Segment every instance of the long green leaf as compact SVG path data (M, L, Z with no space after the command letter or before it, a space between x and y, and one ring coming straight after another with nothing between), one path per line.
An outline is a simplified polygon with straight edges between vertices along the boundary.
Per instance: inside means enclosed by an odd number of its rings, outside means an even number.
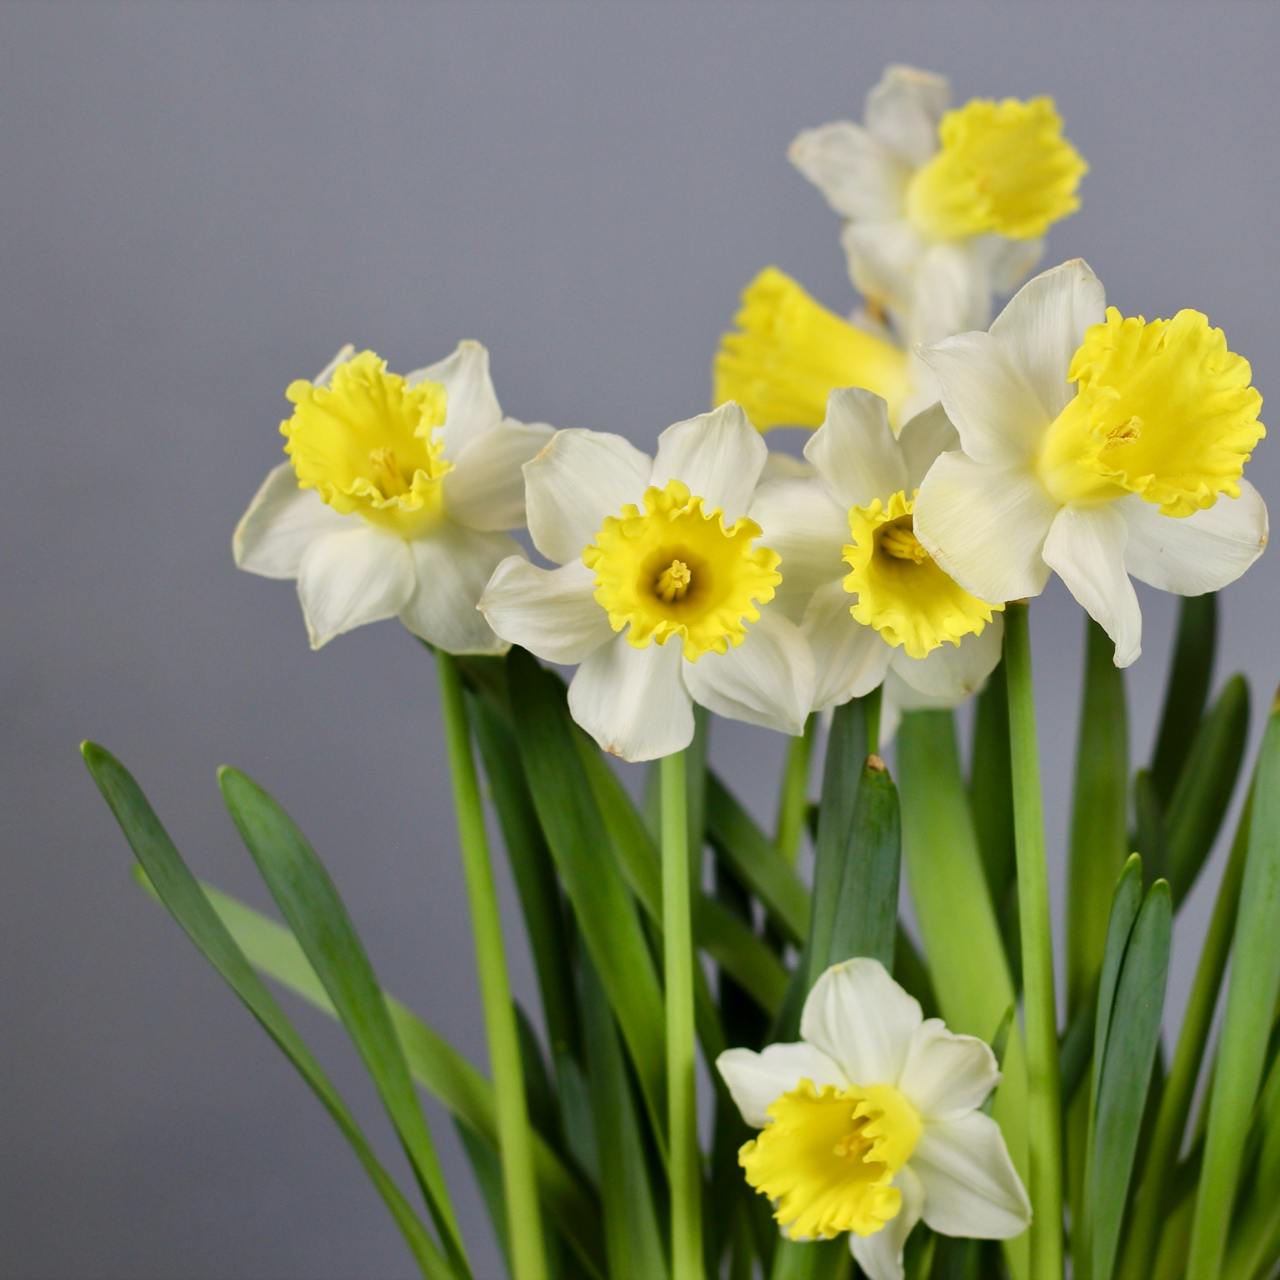
M952 712L923 709L905 714L897 736L897 778L901 801L903 859L926 958L942 1015L953 1031L988 1039L1017 998L985 873L960 768ZM1018 1032L1011 1036L1002 1083L997 1090L993 1113L1002 1128L1013 1161L1025 1181L1027 1174L1027 1072L1024 1039ZM1029 1274L1026 1236L1006 1246L1006 1257L1018 1278Z
M224 766L219 772L219 783L225 803L270 892L330 996L338 1015L366 1066L395 1129L407 1153L448 1252L459 1267L465 1266L465 1251L438 1156L371 963L329 874L296 824L265 790L241 772Z
M851 838L841 884L827 962L833 964L853 956L875 957L892 973L894 962L901 852L901 835L897 790L883 762L875 755L864 764L859 782L851 830Z
M801 943L808 932L810 906L808 891L798 876L715 772L708 775L707 806L708 834L717 856L731 868L736 878L759 899L770 921L791 943Z
M1127 942L1113 1000L1097 1097L1091 1165L1089 1169L1091 1280L1111 1280L1159 1036L1167 976L1172 922L1171 899L1167 883L1158 880L1147 894Z
M1207 1280L1220 1274L1240 1173L1240 1161L1263 1071L1273 1015L1280 992L1280 833L1280 715L1272 714L1263 740L1256 781L1248 851L1237 917L1225 1013L1209 1107L1205 1154L1194 1214L1188 1280Z
M1162 803L1167 803L1182 770L1203 714L1211 683L1216 643L1217 617L1216 596L1211 593L1196 597L1184 597L1180 600L1178 627L1173 657L1171 662L1151 770L1155 791Z
M1248 735L1249 713L1248 684L1241 674L1229 679L1196 733L1166 812L1165 829L1168 875L1177 905L1189 891L1211 851L1229 804L1240 770Z
M1010 756L1009 747L1007 684L1001 663L992 673L975 701L969 788L975 829L992 900L1000 912L1013 880L1015 859Z
M637 1073L655 1131L664 1132L665 1065L662 995L656 969L633 903L614 861L600 849L607 838L579 757L558 682L540 668L534 659L517 649L508 658L512 714L522 762L539 819L584 942L610 1000Z
M411 1076L454 1116L496 1150L498 1140L495 1102L492 1086L465 1058L398 1000L386 994L386 1006L405 1055ZM200 886L219 921L251 966L327 1015L336 1017L335 1007L297 940L284 925L211 886ZM594 1275L604 1275L603 1253L598 1228L598 1203L542 1136L534 1135L534 1155L540 1198L557 1228ZM145 890L156 892L145 878L139 877Z
M1106 938L1111 888L1128 855L1127 796L1128 751L1124 675L1113 662L1114 645L1101 627L1086 616L1086 668L1076 759L1068 880L1068 1008L1073 1012L1088 995L1096 979Z
M320 1100L347 1140L390 1211L424 1274L434 1280L448 1280L458 1274L438 1249L377 1157L341 1098L310 1051L263 984L196 881L134 779L113 755L95 743L84 743L81 750L87 767L128 840L147 884L199 950L243 1002Z

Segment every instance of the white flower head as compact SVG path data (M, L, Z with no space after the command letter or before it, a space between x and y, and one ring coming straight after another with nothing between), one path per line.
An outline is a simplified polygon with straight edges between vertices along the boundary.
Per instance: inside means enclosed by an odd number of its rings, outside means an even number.
M524 525L523 463L545 444L554 429L503 418L490 377L488 351L478 343L465 340L444 360L401 378L373 353L345 347L315 381L296 380L286 391L295 411L281 426L290 460L271 470L234 532L233 553L238 567L269 578L295 579L313 649L362 624L397 616L412 633L451 653L501 653L507 648L475 608L494 566L521 548L506 532Z
M938 378L942 403L957 429L962 451L945 453L927 473L915 505L915 528L921 542L950 576L987 601L1000 602L1037 596L1053 571L1115 642L1115 663L1127 667L1141 653L1141 614L1130 576L1162 590L1192 596L1219 589L1242 575L1267 542L1267 512L1261 496L1243 477L1244 464L1265 432L1248 362L1228 349L1223 335L1200 313L1184 309L1169 321L1126 317L1105 305L1103 286L1084 261L1075 260L1043 273L1022 287L987 332L964 333L920 350Z
M551 662L579 665L568 691L573 718L606 750L632 762L666 756L687 746L693 734L692 700L725 716L795 734L801 732L812 701L813 667L808 645L798 627L768 605L780 580L777 554L756 542L762 531L746 514L768 456L764 442L735 403L664 430L653 460L617 435L581 430L560 431L525 469L530 534L538 551L561 567L548 570L514 557L499 565L479 604L495 633Z
M844 389L831 392L824 423L806 443L809 476L781 476L762 483L749 513L765 528L788 570L779 589L779 605L801 624L814 650L816 710L868 693L882 683L896 707L954 705L979 689L999 659L1002 639L1001 604L989 604L971 594L940 569L913 534L913 510L917 487L939 454L957 446L956 432L937 404L911 419L895 438L884 400L863 389Z
M816 185L845 223L842 239L854 284L868 297L886 305L908 342L930 340L988 323L991 293L1013 288L1038 261L1047 226L1078 208L1077 186L1087 166L1063 135L1052 99L972 101L953 111L946 79L910 67L890 66L867 97L864 124L838 121L799 134L789 156L801 173Z
M941 1235L1002 1240L1020 1235L1031 1222L1030 1204L996 1122L979 1109L1000 1078L993 1053L980 1039L951 1033L940 1019L924 1019L919 1004L872 958L855 958L827 969L808 996L801 1020L801 1042L774 1044L759 1052L735 1048L720 1054L716 1065L745 1121L761 1132L738 1153L749 1184L773 1201L775 1217L786 1234L797 1239L829 1239L848 1232L852 1254L870 1280L903 1280L902 1249L919 1219Z

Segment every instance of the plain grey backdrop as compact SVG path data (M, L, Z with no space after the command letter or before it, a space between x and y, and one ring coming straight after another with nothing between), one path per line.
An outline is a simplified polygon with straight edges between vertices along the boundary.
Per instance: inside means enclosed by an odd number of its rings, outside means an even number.
M516 417L624 432L637 442L708 405L708 360L742 285L760 266L777 262L838 310L852 307L832 214L784 158L797 129L853 113L887 61L908 61L951 74L957 96L1053 94L1091 167L1081 212L1052 231L1048 261L1087 256L1123 310L1165 315L1184 304L1204 309L1251 360L1264 395L1280 383L1280 266L1274 232L1280 188L1274 109L1280 16L1274 6L878 4L504 5L9 3L0 8L0 391L5 445L0 520L3 585L3 884L0 888L0 1271L11 1277L402 1277L411 1271L388 1217L321 1109L168 919L131 886L127 848L82 769L75 746L86 735L106 742L134 769L199 872L261 906L267 899L217 800L214 766L234 761L277 791L327 858L386 981L478 1064L484 1054L430 662L394 623L363 630L310 654L292 588L235 572L230 530L265 471L279 460L283 388L352 339L407 369L443 355L464 335L487 342L502 403ZM1083 631L1078 611L1056 585L1033 609L1051 845L1059 887ZM1277 681L1280 569L1273 554L1224 596L1221 670L1246 669L1260 704ZM1129 679L1135 756L1146 754L1163 677L1174 605L1145 592L1146 652ZM714 753L748 795L771 796L781 743L768 734L717 725ZM288 1007L390 1156L387 1130L344 1040L322 1017ZM483 1277L497 1272L476 1195L445 1118L431 1111ZM1180 920L1175 1012L1205 912L1203 891ZM1264 442L1250 474L1274 502L1280 495L1280 448ZM526 956L513 941L518 995L533 998Z

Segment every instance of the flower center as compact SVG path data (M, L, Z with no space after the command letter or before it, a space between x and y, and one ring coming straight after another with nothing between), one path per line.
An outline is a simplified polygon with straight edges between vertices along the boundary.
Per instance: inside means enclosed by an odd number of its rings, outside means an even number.
M722 654L745 638L745 624L759 619L758 605L769 602L780 579L777 553L751 544L762 532L757 524L744 518L727 527L719 510L704 512L702 498L691 496L687 486L673 479L662 488L649 488L643 498L644 510L628 504L618 516L607 517L582 557L585 564L595 571L596 601L606 610L615 632L628 628L627 640L637 648L679 637L686 660L695 661L709 650Z
M939 126L940 149L910 180L906 195L907 217L923 234L942 241L992 233L1016 240L1041 237L1051 223L1078 209L1077 187L1088 166L1061 132L1062 122L1049 96L1029 100L974 100L944 115Z
M740 331L724 334L714 362L714 403L736 400L759 430L781 425L819 427L825 419L828 394L833 388L855 386L876 392L890 404L891 418L909 394L907 355L894 344L854 326L816 302L796 282L775 268L765 268L745 290L735 322Z
M438 383L423 382L411 387L371 351L363 351L336 368L327 387L300 380L291 383L285 394L295 407L292 416L280 425L286 448L301 488L315 488L322 500L344 514L353 513L407 537L419 534L442 518L444 507L442 479L453 467L443 456L443 442L434 438L435 429L445 422L446 389Z
M1170 320L1124 317L1110 307L1103 322L1090 327L1068 370L1068 380L1077 382L1077 394L1048 429L1037 467L1047 489L1060 502L1100 503L1132 492L1160 506L1162 514L1178 517L1212 506L1221 492L1236 498L1244 467L1265 429L1258 417L1262 401L1251 380L1250 363L1228 349L1223 331L1211 328L1203 313L1183 309Z
M876 499L870 505L849 510L851 544L844 547L844 558L850 569L843 581L844 589L857 598L849 610L855 621L875 628L889 645L902 646L910 658L922 658L945 642L957 645L966 635L979 634L1003 606L985 603L963 589L935 563L913 533L914 496L910 499L900 490L886 502Z
M890 1184L914 1151L921 1133L921 1121L909 1102L891 1085L816 1088L810 1080L802 1080L798 1087L780 1096L767 1110L772 1122L739 1150L739 1161L751 1186L774 1201L776 1221L795 1239L825 1239L851 1231L863 1236L875 1233L896 1216L901 1206L901 1193Z

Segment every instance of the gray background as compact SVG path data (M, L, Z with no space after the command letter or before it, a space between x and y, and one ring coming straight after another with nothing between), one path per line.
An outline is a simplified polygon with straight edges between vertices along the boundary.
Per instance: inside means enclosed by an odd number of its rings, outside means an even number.
M14 1277L389 1277L409 1273L395 1232L340 1139L264 1038L167 920L130 885L127 850L78 762L78 739L100 738L136 770L188 856L205 876L261 905L266 900L216 798L214 765L231 760L275 788L328 858L386 981L477 1063L484 1057L430 664L394 624L363 630L311 655L291 587L237 574L229 556L230 528L278 451L283 388L350 339L410 368L474 335L489 344L503 405L519 417L626 432L639 443L707 404L709 355L745 280L776 261L841 310L851 306L832 215L783 158L797 129L854 112L886 61L906 60L950 73L958 96L1053 93L1091 166L1081 213L1052 232L1049 261L1085 254L1124 310L1166 315L1183 304L1204 308L1254 364L1264 394L1280 379L1274 106L1278 20L1274 6L662 6L9 3L0 9L0 403L3 414L3 866L0 1005L0 1269ZM1052 852L1061 861L1082 624L1057 586L1034 609ZM1277 559L1272 555L1224 599L1223 670L1245 668L1264 697L1276 681ZM1163 677L1172 602L1144 594L1148 651L1130 678L1136 750L1146 752ZM778 739L718 725L714 752L748 794L772 795ZM299 1009L296 1019L384 1146L387 1134L351 1054L325 1020ZM446 1123L432 1112L483 1276L495 1268L470 1181ZM1174 1001L1183 999L1204 894L1182 923ZM1250 474L1275 499L1280 452L1268 442ZM525 955L516 951L517 991L532 996Z

